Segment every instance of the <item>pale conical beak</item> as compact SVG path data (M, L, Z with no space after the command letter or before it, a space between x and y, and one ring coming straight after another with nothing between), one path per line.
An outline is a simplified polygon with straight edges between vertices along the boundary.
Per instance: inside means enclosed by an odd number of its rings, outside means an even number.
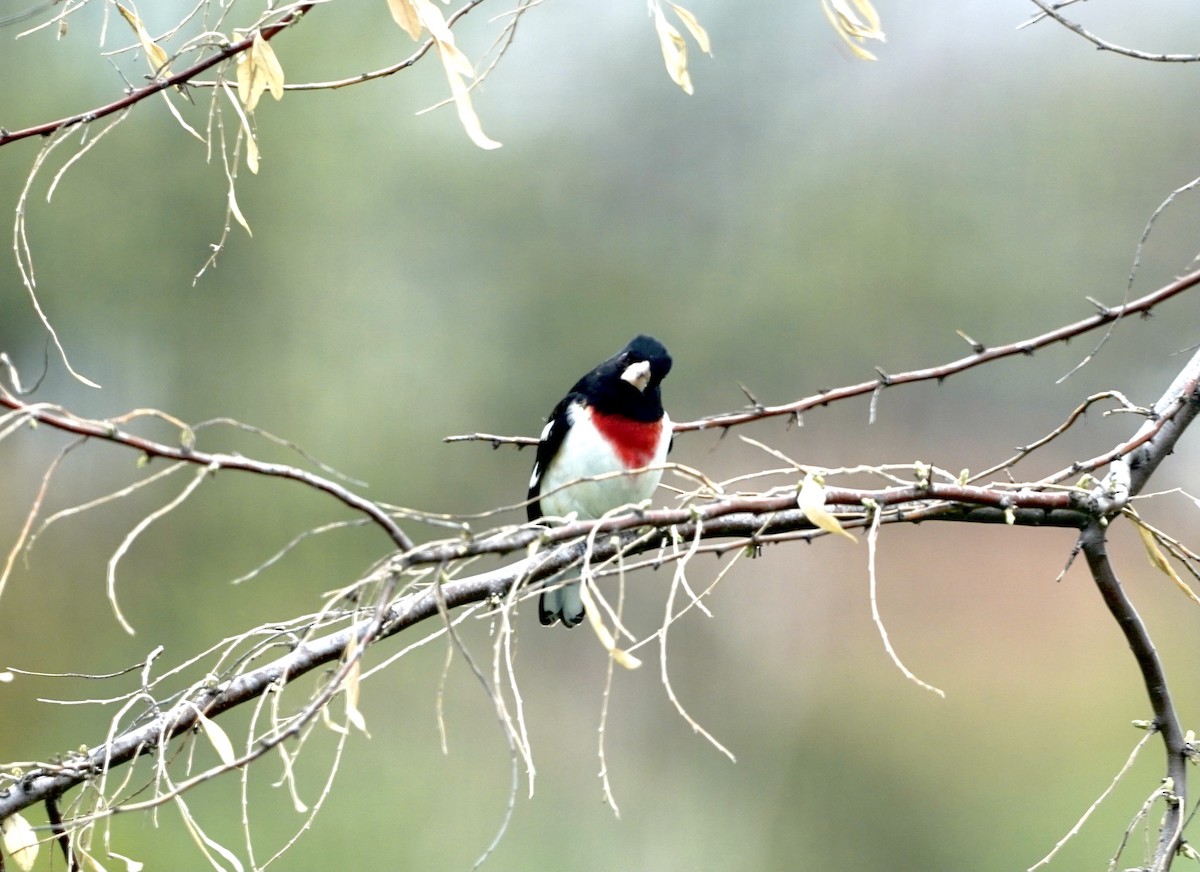
M621 375L620 378L633 386L639 391L644 391L651 377L651 367L649 361L642 361L628 366Z

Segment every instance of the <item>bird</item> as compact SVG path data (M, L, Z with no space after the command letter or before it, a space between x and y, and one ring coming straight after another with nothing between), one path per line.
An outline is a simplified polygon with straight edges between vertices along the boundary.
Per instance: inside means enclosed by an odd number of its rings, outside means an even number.
M596 519L622 506L639 503L652 496L662 476L662 466L672 443L672 425L662 403L660 385L672 367L672 358L659 340L639 334L617 353L580 378L554 408L540 436L528 491L527 514L531 522L547 517L575 517L580 520ZM569 581L541 593L538 614L543 626L561 621L568 628L576 626L585 616L578 581ZM587 481L581 479L648 467L642 472Z

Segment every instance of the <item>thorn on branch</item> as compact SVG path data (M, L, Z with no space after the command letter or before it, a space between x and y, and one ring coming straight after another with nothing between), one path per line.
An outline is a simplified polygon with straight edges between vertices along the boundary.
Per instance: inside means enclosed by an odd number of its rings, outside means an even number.
M754 412L761 413L765 407L751 391L747 386L739 382L738 386L748 399Z
M1104 318L1113 317L1113 310L1109 307L1089 295L1084 298L1095 307L1099 315Z
M956 333L970 345L974 353L978 355L984 353L987 349L984 344L975 340L962 330L956 330Z
M885 372L884 370L877 366L874 368L879 377L879 385L885 387L892 385L892 377Z

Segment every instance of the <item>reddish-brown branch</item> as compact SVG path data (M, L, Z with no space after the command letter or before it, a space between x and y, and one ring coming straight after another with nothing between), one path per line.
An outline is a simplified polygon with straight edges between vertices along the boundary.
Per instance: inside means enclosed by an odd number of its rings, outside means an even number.
M1087 526L1081 536L1080 545L1098 590L1129 644L1142 676L1154 715L1153 726L1163 738L1167 761L1163 795L1166 804L1153 861L1147 868L1156 872L1167 872L1183 840L1183 826L1187 808L1187 746L1162 663L1142 618L1125 592L1108 558L1106 534L1107 528L1097 520Z
M158 458L195 464L216 470L223 469L235 470L297 481L329 494L350 508L365 515L383 529L399 550L406 551L413 547L413 542L400 528L389 514L377 505L330 479L289 465L255 460L244 456L200 451L189 444L175 446L162 443L122 430L113 422L79 418L57 407L46 404L27 404L0 387L0 407L6 407L29 420L65 432L124 446L151 458Z
M810 409L853 397L867 395L878 390L902 384L944 379L977 366L1014 355L1029 355L1041 348L1073 338L1132 314L1145 314L1158 304L1190 289L1200 283L1199 269L1149 294L1120 306L1102 309L1090 317L1025 340L990 348L980 346L973 354L939 366L896 374L881 373L878 379L830 390L786 404L773 406L761 405L748 410L723 414L688 422L675 422L675 432L731 427L771 417L799 414Z
M1133 314L1148 314L1153 307L1200 284L1200 269L1140 298L1119 306L1101 308L1095 315L1028 339L990 348L978 344L973 354L942 365L894 374L880 373L878 379L823 391L817 394L776 406L758 404L747 410L723 413L692 421L673 423L675 433L733 427L772 417L797 416L810 409L869 394L889 387L945 378L993 361L1016 355L1030 355L1043 347L1066 341ZM488 433L476 433L445 437L445 442L483 441L498 447L502 444L513 444L523 447L537 444L537 438L522 436L504 436ZM1075 471L1094 468L1114 458L1110 452L1077 465ZM1119 453L1134 447L1131 442L1114 450Z

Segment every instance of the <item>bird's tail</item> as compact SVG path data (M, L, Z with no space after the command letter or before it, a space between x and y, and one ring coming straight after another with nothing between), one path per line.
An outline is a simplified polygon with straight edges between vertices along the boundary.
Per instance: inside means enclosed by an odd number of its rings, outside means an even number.
M543 591L539 600L539 618L543 625L551 625L560 620L568 628L574 627L581 622L584 616L584 608L581 597L579 581L569 581L561 584L557 584Z

